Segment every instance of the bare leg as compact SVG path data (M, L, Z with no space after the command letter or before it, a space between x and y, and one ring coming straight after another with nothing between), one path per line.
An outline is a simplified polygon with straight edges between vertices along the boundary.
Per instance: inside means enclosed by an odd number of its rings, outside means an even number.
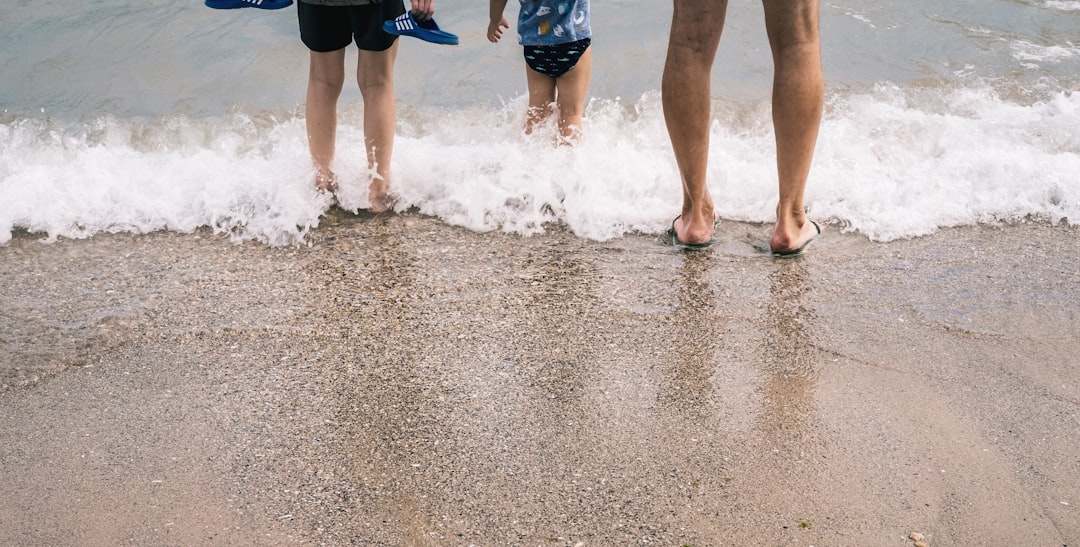
M529 100L525 130L525 134L531 134L536 126L549 118L552 113L552 108L556 98L556 84L554 79L531 68L526 66L527 81Z
M394 94L393 69L397 51L397 41L391 47L382 51L359 51L357 74L357 80L364 102L364 124L365 146L369 169L376 171L369 186L369 199L372 211L381 212L388 209L387 199L390 180L390 172L396 123L396 106Z
M683 202L681 216L675 226L677 236L683 243L703 243L711 239L714 225L713 205L705 180L708 159L711 94L710 79L712 66L726 16L727 0L674 0L674 11L662 83L662 100L666 124L682 180Z
M587 93L591 75L591 54L592 50L591 45L580 57L574 68L564 74L555 80L557 95L556 101L559 115L559 124L560 144L575 144L580 138L585 99Z
M803 202L804 190L810 169L822 114L824 91L818 23L820 0L764 0L767 29L774 61L773 106L773 120L776 137L779 196L776 225L769 244L773 251L785 251L799 248L818 233L816 227L806 219Z
M343 87L345 48L331 52L310 52L309 77L306 102L306 125L310 152L316 172L315 186L322 190L335 190L335 179L331 167L335 152L336 124L336 105Z

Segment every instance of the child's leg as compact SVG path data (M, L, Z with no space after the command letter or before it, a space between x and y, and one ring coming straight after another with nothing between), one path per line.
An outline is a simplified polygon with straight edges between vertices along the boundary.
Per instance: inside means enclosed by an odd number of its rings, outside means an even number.
M394 139L396 108L394 93L393 69L397 51L397 41L391 47L382 51L372 51L360 50L358 57L357 80L364 102L364 123L365 145L369 168L377 171L369 186L369 197L372 211L377 212L385 211L388 207L387 198L390 179L390 170Z
M536 71L526 66L528 93L529 91L529 105L525 128L525 134L531 134L535 126L550 117L556 98L556 79Z
M580 138L584 104L591 77L591 45L580 57L574 68L564 74L554 81L557 89L557 103L559 114L560 144L572 144Z
M334 190L334 176L330 168L335 152L336 120L336 105L344 83L344 69L345 49L328 52L310 52L310 63L306 105L306 125L310 152L316 171L316 187L325 190Z

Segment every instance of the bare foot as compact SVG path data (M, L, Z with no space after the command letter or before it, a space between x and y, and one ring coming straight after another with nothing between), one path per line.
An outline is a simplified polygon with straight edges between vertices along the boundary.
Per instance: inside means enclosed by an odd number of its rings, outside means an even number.
M389 210L391 203L388 193L388 183L384 180L380 178L374 178L369 186L369 194L370 210L375 213L380 213Z
M318 171L316 175L314 184L317 190L333 193L337 192L338 188L338 181L336 175L331 171Z

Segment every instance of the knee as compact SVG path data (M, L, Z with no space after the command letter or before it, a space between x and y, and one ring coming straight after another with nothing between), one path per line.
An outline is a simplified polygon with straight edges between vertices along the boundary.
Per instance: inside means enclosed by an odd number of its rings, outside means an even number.
M584 113L584 105L582 102L574 101L568 101L564 102L558 102L557 107L560 120L571 123L579 123Z
M820 35L817 11L804 6L802 10L791 8L793 12L785 12L781 15L775 14L767 14L767 32L771 50L774 56L802 57L809 55L819 55L820 49Z
M356 77L357 85L365 99L385 93L393 93L393 56L372 55L361 58L357 68Z
M366 98L385 93L393 93L393 77L392 66L387 70L364 70L358 71L357 78L357 83L362 95Z
M809 41L794 41L776 45L772 48L775 70L779 73L794 73L799 74L803 77L813 77L820 80L822 71L820 45L817 41Z
M726 16L726 0L722 2L676 2L672 20L669 38L669 49L674 49L689 57L709 57L718 44L723 30Z
M803 33L782 36L774 38L770 43L771 49L775 58L779 58L796 59L810 57L815 57L820 55L820 39L816 33L807 32Z
M368 98L386 93L393 93L393 81L392 77L385 77L383 78L360 78L357 83L363 97Z
M341 93L344 83L344 75L338 75L318 74L312 73L309 78L309 87L314 91L327 96L337 96Z

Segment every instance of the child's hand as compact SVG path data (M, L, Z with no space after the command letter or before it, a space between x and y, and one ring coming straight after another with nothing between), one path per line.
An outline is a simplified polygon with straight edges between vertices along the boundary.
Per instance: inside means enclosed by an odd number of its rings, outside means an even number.
M492 20L489 24L487 32L487 37L491 43L497 43L501 38L503 34L503 29L509 28L509 24L505 17L502 17L500 21L496 21Z
M431 18L435 12L434 0L411 0L411 10L415 19L421 21L425 21Z

